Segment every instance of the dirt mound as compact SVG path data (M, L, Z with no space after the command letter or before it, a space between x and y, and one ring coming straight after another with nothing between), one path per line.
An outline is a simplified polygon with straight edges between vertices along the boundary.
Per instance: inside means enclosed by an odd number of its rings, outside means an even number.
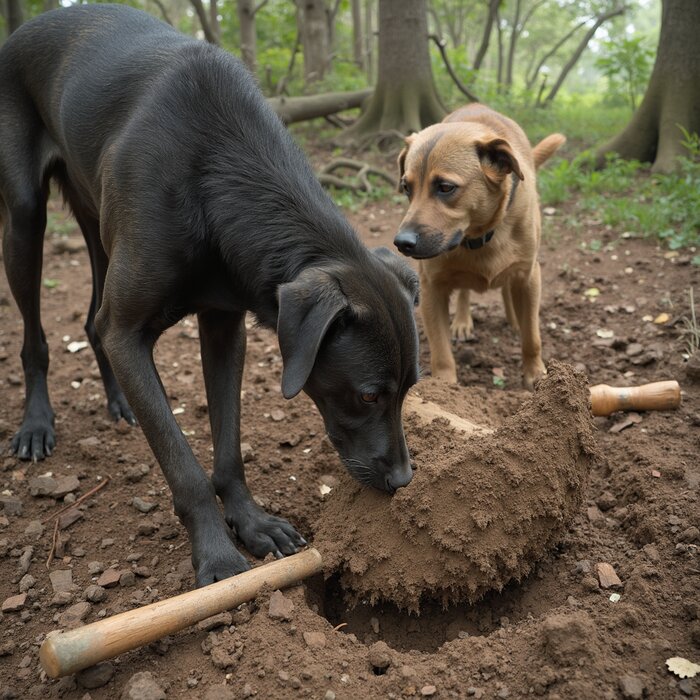
M422 449L416 459L418 467L411 485L392 497L345 480L330 500L321 517L314 542L322 552L327 573L338 572L350 602L387 600L416 612L423 598L436 598L444 604L475 600L491 589L501 590L509 581L522 579L545 552L563 536L581 505L588 472L596 450L592 434L586 379L567 365L553 362L547 375L521 409L493 433L467 439L444 439L449 429L440 419L421 429L410 419L406 428L410 435L417 433Z

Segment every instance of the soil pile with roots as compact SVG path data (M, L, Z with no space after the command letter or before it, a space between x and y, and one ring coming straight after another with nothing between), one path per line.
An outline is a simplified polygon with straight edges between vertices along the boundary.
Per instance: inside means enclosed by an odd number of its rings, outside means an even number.
M560 541L581 506L590 466L596 455L586 379L567 365L552 361L549 372L523 406L493 433L462 438L440 418L425 427L409 415L405 425L415 456L417 468L412 483L392 496L355 484L348 476L328 501L316 532L315 543L322 552L327 573L338 573L349 603L388 601L417 613L425 598L437 599L444 605L464 601L474 602L489 590L501 590L510 580L522 580L546 551Z

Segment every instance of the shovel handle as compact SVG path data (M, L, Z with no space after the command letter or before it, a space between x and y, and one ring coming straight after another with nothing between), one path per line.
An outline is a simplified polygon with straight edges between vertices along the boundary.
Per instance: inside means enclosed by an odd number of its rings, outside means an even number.
M604 384L595 385L590 388L590 396L593 416L606 416L616 411L661 410L677 409L681 402L681 391L678 382L673 380L650 383L635 387L614 387Z

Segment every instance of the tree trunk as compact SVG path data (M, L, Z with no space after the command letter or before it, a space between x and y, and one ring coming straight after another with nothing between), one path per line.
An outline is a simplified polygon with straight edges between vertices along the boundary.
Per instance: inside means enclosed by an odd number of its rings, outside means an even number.
M301 39L303 53L305 81L307 85L322 79L325 75L329 60L329 41L327 17L325 4L323 0L294 0L297 7L297 18Z
M572 56L562 70L557 80L547 96L545 100L545 104L551 103L560 89L569 73L573 68L585 50L588 44L595 34L598 29L604 22L613 17L623 14L627 8L623 6L609 11L598 16L594 24L584 36L574 52Z
M59 0L44 0L43 7L44 5L44 11L50 11L54 9L58 9L59 7Z
M684 127L688 132L700 134L700 45L697 37L700 26L700 3L683 0L662 0L661 30L655 63L647 90L639 108L626 128L598 151L599 164L603 164L605 153L614 152L626 159L633 159L653 163L652 172L668 172L676 168L678 156L687 155L687 149L682 145L683 136L679 126Z
M515 52L518 38L521 30L520 25L521 0L516 0L516 5L510 38L506 69L506 76L505 81L508 88L512 87L513 81L513 71Z
M503 33L501 25L500 14L497 9L495 23L496 23L498 44L497 65L497 77L498 91L501 92L501 88L503 81L503 57L504 59Z
M196 12L206 40L210 43L217 45L217 38L211 26L210 19L208 14L203 4L202 0L190 0L190 1Z
M365 65L368 83L372 83L374 79L374 33L373 29L374 7L374 0L365 0L365 53Z
M276 98L268 98L268 103L284 123L288 124L333 114L347 109L358 108L372 93L371 88L354 92L329 93L291 98L280 97Z
M476 55L473 66L473 71L478 71L487 52L494 23L497 21L500 0L488 0L488 12L481 43Z
M7 34L8 36L21 26L23 22L22 0L6 0L6 20Z
M425 0L382 0L379 4L379 67L376 88L367 110L354 126L348 131L348 135L362 136L389 131L408 133L419 130L442 119L445 111L437 94L432 73L429 51L426 7Z
M216 45L220 44L221 35L218 14L217 0L209 0L209 20L212 33L215 39Z
M364 42L362 20L362 13L361 0L352 0L351 5L352 14L353 42L353 57L356 64L361 70L364 69Z
M237 0L237 13L239 22L240 36L240 47L242 59L252 73L256 75L257 69L257 53L256 30L255 17L256 11L255 4L255 0Z

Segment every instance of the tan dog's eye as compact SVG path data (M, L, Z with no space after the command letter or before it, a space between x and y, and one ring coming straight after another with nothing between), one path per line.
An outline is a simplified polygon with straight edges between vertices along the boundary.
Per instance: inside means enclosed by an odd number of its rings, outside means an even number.
M454 193L457 189L457 185L446 181L442 181L437 183L436 189L439 194L444 195L449 195Z
M408 197L410 197L411 191L410 192L410 187L405 178L403 178L400 183L403 193Z
M362 401L366 403L376 403L379 397L378 393L362 392L361 397Z

